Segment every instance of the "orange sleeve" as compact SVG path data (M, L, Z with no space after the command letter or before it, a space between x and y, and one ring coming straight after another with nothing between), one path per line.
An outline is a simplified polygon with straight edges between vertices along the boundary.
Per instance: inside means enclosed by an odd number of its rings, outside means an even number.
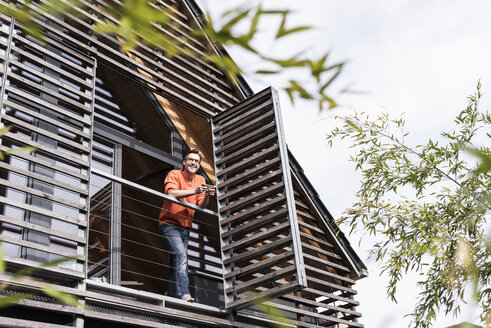
M179 177L176 171L171 171L167 176L164 182L164 193L167 194L174 190L179 190Z

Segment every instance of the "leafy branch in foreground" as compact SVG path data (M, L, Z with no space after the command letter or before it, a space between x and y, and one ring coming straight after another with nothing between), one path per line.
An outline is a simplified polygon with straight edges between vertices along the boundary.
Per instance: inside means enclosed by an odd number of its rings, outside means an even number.
M71 13L75 13L77 8L84 6L83 1L75 0L77 1L61 0L43 0L36 3L30 0L27 0L22 2L18 1L10 1L0 2L0 13L13 17L21 24L28 34L38 39L42 39L43 37L37 22L39 17L36 12L47 13L59 17ZM28 9L31 4L35 4L36 11Z
M284 89L293 103L296 97L317 102L320 109L327 108L332 109L338 105L326 92L328 88L341 72L345 63L341 62L327 65L328 53L322 55L316 59L307 58L301 54L294 54L285 58L276 58L270 56L253 46L255 37L261 32L258 27L261 21L266 19L270 22L274 22L276 17L280 19L276 32L271 42L277 42L284 37L292 35L313 29L313 26L300 26L285 28L287 20L292 11L286 10L266 10L259 6L248 8L236 8L223 14L219 20L223 21L218 29L210 15L206 16L205 28L192 31L195 35L207 37L214 42L230 47L237 46L245 50L265 67L273 67L273 69L256 69L253 74L278 74L290 71L296 72L295 77L304 72L308 76L307 80L290 79ZM220 67L221 57L206 58ZM235 32L241 25L248 25L245 33ZM239 68L227 72L232 73L229 77L241 72Z
M36 150L36 147L30 146L22 146L24 147L12 148L5 151L0 150L0 161L4 160L6 155L8 155L23 152L31 152ZM0 138L6 133L10 131L13 127L12 125L0 129Z
M41 292L46 295L66 304L77 307L83 307L84 305L74 296L61 291L49 284L45 283L41 283L39 286ZM15 282L23 282L31 280L30 276L31 274L44 268L54 267L67 261L72 260L72 258L60 258L55 260L40 264L38 267L29 267L19 270L12 275L12 280ZM0 296L0 308L11 306L20 301L31 298L33 294L27 293L17 293L19 294L5 295ZM3 255L3 244L0 240L0 274L4 274L6 267ZM0 290L5 290L9 285L9 283L5 282L0 284Z
M215 24L208 13L203 18L203 27L190 27L189 36L179 33L179 37L175 37L172 32L179 24L175 18L175 8L160 2L150 2L146 0L126 0L121 2L112 1L98 4L100 11L93 28L96 33L112 35L116 36L121 44L121 50L127 52L144 45L159 49L166 57L181 56L191 56L200 58L221 68L229 78L234 79L243 71L229 58L212 52L201 52L193 46L193 38L207 38L213 43L228 47L238 47L246 51L263 67L247 73L259 75L274 75L292 72L293 78L286 78L287 82L283 88L293 103L297 97L316 102L320 109L337 107L337 103L328 93L329 88L339 75L344 67L344 62L328 64L328 52L316 58L308 58L301 54L291 54L283 58L272 57L254 45L261 31L259 27L267 18L268 27L277 23L270 41L261 43L269 46L290 36L310 30L313 26L288 26L288 19L293 12L284 9L270 10L263 9L261 5L243 8L236 7L223 13L219 19L220 24ZM30 1L23 2L13 1L7 4L0 2L0 11L13 17L33 36L42 39L42 34L36 23L41 13L57 17L83 17L79 12L89 4L84 0L43 0L35 5ZM300 81L299 76L306 77ZM245 32L241 32L245 24Z
M382 264L382 269L389 277L387 293L394 302L398 284L409 271L420 273L419 286L421 290L412 313L412 327L429 327L439 311L457 316L467 290L473 290L474 299L481 312L480 319L488 325L491 321L490 307L491 293L489 286L491 274L491 241L487 225L491 212L491 172L486 161L491 158L491 148L484 146L476 147L473 140L490 140L491 114L481 113L478 108L481 95L479 82L476 94L469 97L469 104L455 119L454 131L441 133L442 141L429 141L424 145L409 147L405 142L404 121L400 119L390 119L388 115L382 115L374 120L363 114L345 118L345 126L333 130L326 136L330 144L337 139L349 138L355 151L351 158L362 175L362 184L356 195L358 199L340 220L341 224L349 224L353 231L365 231L377 237L369 254ZM468 159L468 148L482 160L477 169Z

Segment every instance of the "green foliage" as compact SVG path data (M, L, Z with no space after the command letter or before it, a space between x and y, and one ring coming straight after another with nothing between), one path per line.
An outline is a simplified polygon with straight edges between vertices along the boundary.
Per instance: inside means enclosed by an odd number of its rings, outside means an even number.
M95 27L96 33L104 33L118 36L122 43L121 50L127 52L137 47L138 42L145 40L149 44L155 44L161 49L165 49L169 57L171 57L184 50L178 48L183 45L182 44L163 33L158 33L157 28L169 23L171 19L170 12L171 9L162 9L152 4L146 0L127 0L121 3L112 2L113 6L107 7L110 14L116 20L110 21L106 19L105 23L98 22Z
M25 299L27 299L32 295L28 294L23 293L19 294L2 296L0 298L0 309L6 307L10 306L16 303Z
M482 151L478 149L474 148L466 148L466 151L473 155L481 160L481 162L477 168L476 167L476 172L481 172L483 173L491 171L491 156L487 155Z
M29 146L25 146L23 147L13 148L6 151L1 151L0 149L0 160L2 161L4 160L6 155L13 154L21 152L30 152L35 151L36 147ZM1 129L0 130L0 138L6 133L11 130L13 126L8 126Z
M37 14L33 11L28 9L28 6L35 3L38 12L47 13L51 15L59 17L71 13L76 13L77 9L84 6L82 1L50 0L46 0L35 2L27 0L22 2L14 1L9 1L0 3L0 12L16 19L17 23L20 23L29 34L38 39L43 39L42 33L37 24L35 18L37 18Z
M290 12L286 11L280 14L283 16L277 32L276 37L277 39L289 34L291 34L312 29L312 26L300 26L292 28L285 28L286 22L287 17L289 13Z
M441 134L443 141L428 140L427 144L411 147L405 144L404 120L382 115L373 121L365 114L345 118L345 126L332 130L327 137L330 144L337 139L349 138L355 151L351 159L362 174L362 183L357 195L357 202L348 209L340 220L341 224L349 224L353 231L367 232L377 238L369 254L382 264L382 270L389 275L387 294L395 302L398 284L410 270L420 274L419 286L421 290L412 313L412 327L429 327L439 311L449 314L458 315L466 290L473 290L475 302L481 309L481 320L490 325L491 290L489 285L491 274L491 242L488 222L491 212L491 172L489 168L491 149L487 146L476 147L473 143L476 137L489 141L491 122L489 113L479 113L480 83L475 94L469 97L469 105L456 117L454 131ZM481 161L476 170L475 164L468 160L469 152L478 156Z
M310 30L313 26L288 26L287 22L292 12L283 9L266 10L260 5L252 7L237 7L227 11L220 16L220 24L214 24L209 14L205 15L202 27L191 28L190 37L206 38L220 46L241 48L256 58L263 68L255 70L252 74L281 74L292 70L296 79L290 80L284 88L293 103L297 97L317 102L320 109L337 107L337 103L327 92L328 87L336 80L343 68L344 62L327 65L328 54L323 54L317 59L311 59L301 55L289 56L285 58L272 58L253 44L260 33L259 27L261 22L268 18L268 23L279 21L271 40L273 44L290 36ZM94 24L94 32L115 35L121 43L121 50L127 52L137 48L142 44L158 49L169 57L178 56L193 56L198 57L221 68L230 79L234 79L243 72L230 58L216 54L215 52L203 53L191 46L192 41L183 34L176 39L171 31L174 23L172 19L174 8L145 0L126 0L121 2L111 1L101 10L109 14ZM0 11L13 17L33 36L42 39L42 34L34 19L37 14L27 8L31 1L23 2L13 1L7 5L0 4ZM84 0L44 0L36 5L36 13L48 13L55 16L76 15L78 9L87 6ZM247 26L244 33L240 27ZM297 76L306 76L302 81Z
M66 304L78 307L83 307L83 304L74 296L60 291L48 284L45 283L40 285L41 292ZM73 259L71 258L61 258L49 262L43 263L37 267L27 267L16 272L12 275L13 281L25 281L31 279L29 275L44 268L52 267ZM32 295L28 293L20 293L18 294L0 296L0 308L11 306L17 302L25 299L29 299ZM3 244L0 240L0 274L4 274L6 267L3 254ZM0 286L0 290L5 289L9 285L3 282Z
M344 66L343 62L331 65L327 65L328 54L324 54L318 59L310 59L300 54L293 55L286 58L276 58L269 56L253 45L255 37L260 33L258 26L263 19L271 19L267 22L274 21L274 17L280 17L280 22L272 42L276 42L281 38L313 29L311 26L302 26L287 28L286 23L291 12L287 10L265 10L259 5L252 8L238 8L225 12L220 19L224 21L218 28L208 13L204 29L194 29L193 34L197 36L207 37L214 42L224 46L232 47L236 46L241 48L258 58L256 59L267 67L272 66L276 69L259 69L254 72L258 74L278 74L293 70L303 70L309 77L308 81L290 80L284 88L293 103L297 97L304 99L317 101L320 109L327 108L331 109L337 106L336 102L326 94L327 89L340 74ZM217 56L213 57L205 56L205 59L223 68L220 62L226 58ZM247 25L246 33L236 32L242 24ZM229 77L242 72L234 67Z

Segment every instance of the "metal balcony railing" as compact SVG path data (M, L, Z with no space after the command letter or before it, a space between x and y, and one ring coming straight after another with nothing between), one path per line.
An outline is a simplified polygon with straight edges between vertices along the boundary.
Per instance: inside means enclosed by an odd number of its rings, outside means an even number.
M106 185L96 185L91 181L91 188L98 190L90 199L90 207L88 239L88 255L87 272L88 278L109 283L160 294L164 294L169 280L168 250L160 233L158 218L163 201L167 200L195 210L195 216L192 227L188 249L190 289L199 302L212 305L221 306L218 301L223 299L222 274L222 264L220 254L220 244L218 236L217 213L179 200L175 198L133 182L120 178L97 169L92 169L91 173L105 179Z

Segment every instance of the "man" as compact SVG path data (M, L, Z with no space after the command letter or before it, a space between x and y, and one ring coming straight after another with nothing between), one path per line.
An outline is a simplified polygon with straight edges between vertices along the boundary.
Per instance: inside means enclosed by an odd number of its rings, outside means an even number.
M164 201L159 218L159 229L169 249L169 275L167 293L168 296L179 298L193 303L195 299L191 297L189 290L189 281L187 273L187 247L194 214L194 210L185 207L168 201ZM215 191L214 187L208 188L205 183L205 179L200 175L196 174L200 167L201 156L197 150L193 149L184 157L182 170L172 170L167 176L164 182L164 192L168 195L192 204L202 207L206 207L209 201L209 197L214 195Z

